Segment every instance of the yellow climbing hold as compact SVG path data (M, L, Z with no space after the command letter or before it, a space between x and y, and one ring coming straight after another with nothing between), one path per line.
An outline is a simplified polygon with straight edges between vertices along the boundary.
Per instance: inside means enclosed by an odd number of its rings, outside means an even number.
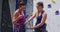
M51 0L52 3L55 3L55 0Z

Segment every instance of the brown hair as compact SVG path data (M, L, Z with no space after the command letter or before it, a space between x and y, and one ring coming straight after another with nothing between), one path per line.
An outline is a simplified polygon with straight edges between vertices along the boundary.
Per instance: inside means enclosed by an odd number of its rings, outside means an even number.
M37 5L42 6L44 9L43 2L38 2Z
M19 7L26 5L24 2L19 2L18 4L18 8Z

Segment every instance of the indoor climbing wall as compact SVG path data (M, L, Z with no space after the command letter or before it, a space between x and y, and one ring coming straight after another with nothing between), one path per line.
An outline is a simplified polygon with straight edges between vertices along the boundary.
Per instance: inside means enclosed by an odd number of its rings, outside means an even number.
M45 10L47 14L47 18L46 22L47 24L47 28L46 28L48 32L60 32L60 0L33 0L33 10L36 11L37 11L36 7L36 3L39 2L43 2L44 4L44 10ZM35 21L36 21L36 19L32 20ZM32 23L35 24L35 23L36 22Z

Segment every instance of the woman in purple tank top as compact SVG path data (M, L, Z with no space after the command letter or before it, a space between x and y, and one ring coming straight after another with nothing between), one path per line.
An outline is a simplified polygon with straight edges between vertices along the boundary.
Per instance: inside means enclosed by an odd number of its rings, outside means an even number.
M25 32L25 26L24 25L25 19L24 12L23 14L25 7L25 3L21 2L19 2L18 7L18 9L14 12L12 20L12 22L14 25L14 32Z

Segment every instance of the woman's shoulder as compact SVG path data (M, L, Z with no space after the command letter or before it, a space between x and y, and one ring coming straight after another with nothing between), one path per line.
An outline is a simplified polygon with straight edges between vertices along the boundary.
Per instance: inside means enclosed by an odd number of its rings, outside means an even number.
M13 13L18 13L19 11L19 9L18 9Z
M44 11L43 16L47 16L47 13L45 12Z
M14 12L14 16L15 15L19 14L19 10L18 9Z
M19 12L19 9L18 9L14 12L17 13Z
M43 14L47 15L47 12L46 14L45 10Z
M38 12L37 10L36 12L32 12L35 14L39 13Z

